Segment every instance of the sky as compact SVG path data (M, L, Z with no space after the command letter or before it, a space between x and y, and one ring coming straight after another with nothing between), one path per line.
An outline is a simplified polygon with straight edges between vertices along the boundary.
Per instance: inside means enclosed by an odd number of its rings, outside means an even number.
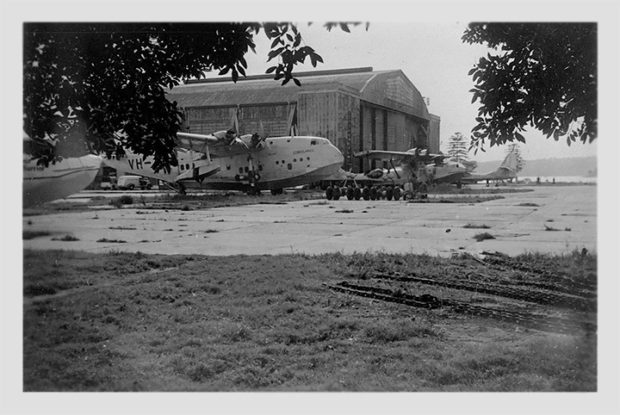
M484 46L462 43L461 38L468 22L370 22L366 31L366 24L352 27L350 34L335 28L328 32L319 21L310 25L300 20L298 27L306 44L312 47L323 57L324 63L314 68L308 63L297 67L295 71L339 69L361 67L371 67L375 70L402 70L424 97L430 99L429 112L441 116L440 137L440 148L446 153L450 136L460 131L467 137L474 126L478 108L477 103L471 103L473 82L467 74L476 62L490 50ZM596 156L597 152L596 141L590 144L574 143L569 147L564 140L547 139L537 130L531 128L525 133L526 143L519 146L525 160L558 157ZM270 43L262 32L255 38L257 54L250 53L245 57L248 63L248 75L261 74L276 61L266 62ZM487 144L484 152L471 153L470 158L479 161L499 160L504 158L506 146L491 147Z

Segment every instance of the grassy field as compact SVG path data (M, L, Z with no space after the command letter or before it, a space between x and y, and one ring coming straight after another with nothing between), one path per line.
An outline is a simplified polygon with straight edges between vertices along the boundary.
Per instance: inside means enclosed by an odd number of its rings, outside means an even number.
M570 297L596 297L596 257L584 252L562 257L531 255L514 258L490 256L488 262L466 256L448 259L417 255L329 255L241 256L227 257L151 255L122 253L92 254L76 251L24 251L24 391L595 391L597 376L596 357L596 331L576 325L569 332L485 316L457 312L453 307L423 308L335 291L336 284L357 284L390 291L397 300L410 295L449 299L536 315L538 319L554 318L591 323L596 322L596 309L574 309L504 297L447 286L450 281L476 281L538 293L550 292ZM410 276L447 284L434 286L411 281Z

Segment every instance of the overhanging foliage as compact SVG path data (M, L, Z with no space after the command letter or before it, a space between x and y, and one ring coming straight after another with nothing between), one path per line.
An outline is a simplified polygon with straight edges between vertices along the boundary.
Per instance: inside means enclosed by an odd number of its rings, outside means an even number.
M471 145L478 150L488 140L491 146L515 141L526 142L522 134L527 126L533 126L556 140L564 137L568 145L578 140L584 143L593 141L597 135L597 24L591 23L470 23L462 38L463 42L485 44L495 51L481 58L469 72L475 83L472 102L480 102L476 126L472 130Z

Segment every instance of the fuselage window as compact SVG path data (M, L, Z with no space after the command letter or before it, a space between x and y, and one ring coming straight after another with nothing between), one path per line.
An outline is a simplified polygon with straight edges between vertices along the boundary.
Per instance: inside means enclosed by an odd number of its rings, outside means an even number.
M181 164L180 166L180 170L184 171L182 170L184 170L184 166Z
M245 172L247 173L249 170L250 169L246 166L244 169Z
M276 160L275 164L276 163L277 166L279 163L280 162Z
M262 171L263 169L263 165L259 165L259 171Z
M293 162L297 162L297 159L293 159Z
M189 164L187 164L185 165L186 169L189 169L190 168Z
M310 159L310 157L307 157L308 162Z
M280 162L283 164L286 162L283 160Z
M239 173L243 173L243 168L241 167L239 167Z
M292 170L292 163L288 163L287 166L289 170Z
M227 170L231 170L231 166L229 165L226 166Z

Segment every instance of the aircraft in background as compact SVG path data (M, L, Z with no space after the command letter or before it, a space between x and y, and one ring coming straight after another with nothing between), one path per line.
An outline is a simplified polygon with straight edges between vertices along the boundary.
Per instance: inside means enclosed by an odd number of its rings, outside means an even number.
M155 172L151 167L153 159L127 151L123 154L114 154L104 159L104 163L120 172L139 175L178 184L183 192L188 181L196 181L207 189L240 190L256 194L263 190L270 190L272 194L281 194L285 188L318 182L338 171L344 160L343 154L327 139L309 136L262 137L257 134L249 134L238 137L233 129L209 134L177 133L177 150L178 166L172 167L169 174L163 171Z
M427 194L430 185L444 182L453 183L468 173L468 168L454 163L445 163L444 159L449 156L441 154L431 154L425 149L418 149L414 148L406 151L370 150L359 152L353 155L360 157L389 160L391 168L383 169L375 169L363 174L355 174L342 171L337 175L331 178L332 184L326 188L326 197L336 199L345 194L349 200L362 198L373 200L380 198L400 200L401 195L405 198L413 198L417 195L424 198ZM341 180L343 189L332 182ZM395 160L400 164L395 166Z
M477 174L469 173L460 178L460 183L476 183L482 181L486 181L488 186L490 181L502 181L507 180L511 181L517 177L517 172L518 160L516 151L510 151L507 155L499 167L494 171L484 174Z
M80 157L68 157L47 166L39 165L31 155L24 153L23 166L23 207L32 207L46 202L64 198L80 191L87 187L92 182L99 171L102 163L102 158L93 154ZM31 139L24 134L24 148Z

